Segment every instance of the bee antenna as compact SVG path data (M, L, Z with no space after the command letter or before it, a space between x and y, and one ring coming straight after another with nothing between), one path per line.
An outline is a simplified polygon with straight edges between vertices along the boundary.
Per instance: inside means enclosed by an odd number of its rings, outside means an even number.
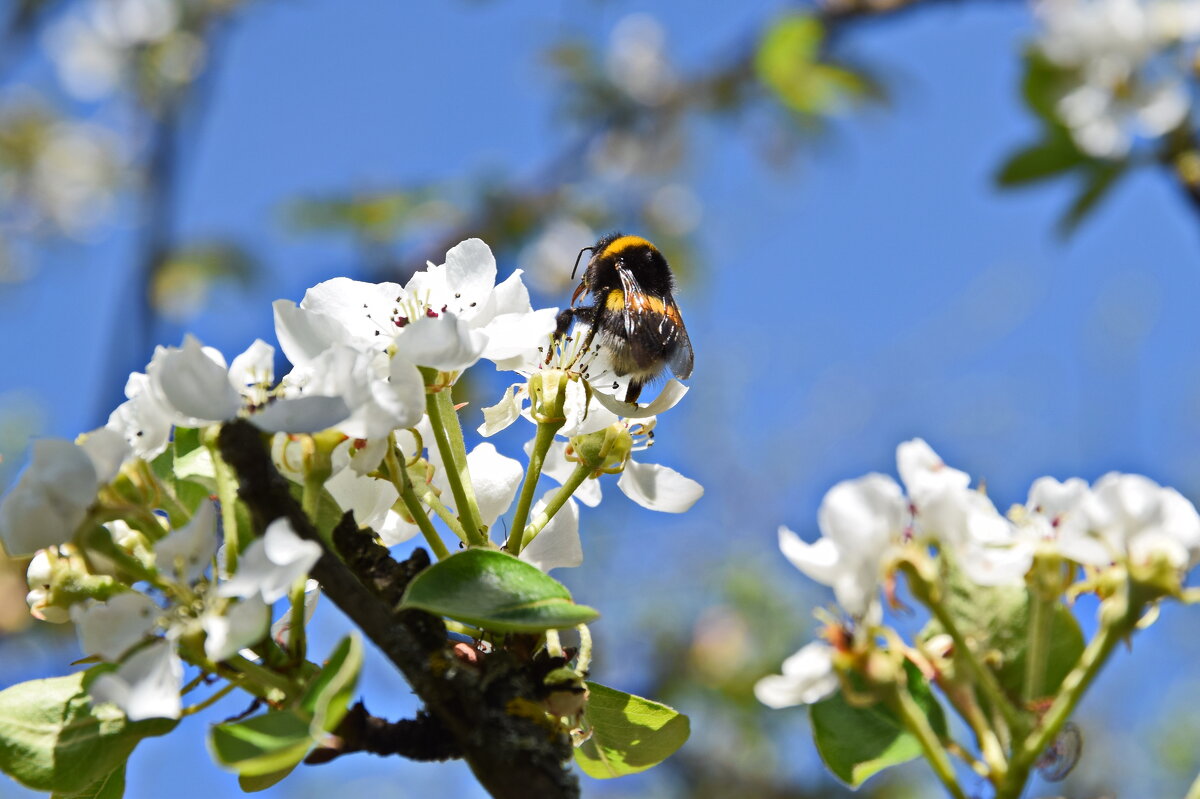
M594 246L589 246L581 249L577 257L577 259L573 268L572 273L571 279L574 280L577 269L580 261L584 252L594 251Z

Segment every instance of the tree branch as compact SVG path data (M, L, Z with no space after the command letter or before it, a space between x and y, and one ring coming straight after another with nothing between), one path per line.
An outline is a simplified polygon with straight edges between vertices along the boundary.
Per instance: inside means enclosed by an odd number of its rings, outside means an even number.
M417 610L393 611L394 591L371 589L334 553L327 549L311 572L326 594L397 667L429 711L445 729L483 787L498 799L579 797L579 783L567 765L573 752L570 739L562 730L533 713L510 712L515 708L536 706L543 688L536 667L501 648L471 664L456 655L440 619ZM287 517L301 537L321 543L320 537L291 494L286 480L276 471L259 430L246 421L226 423L217 439L222 456L238 474L240 496L252 513L258 531L275 518ZM333 538L343 547L347 542L370 541L370 535L358 531L351 515L346 513ZM361 563L361 545L351 544L348 560ZM383 566L384 580L394 582L395 573Z

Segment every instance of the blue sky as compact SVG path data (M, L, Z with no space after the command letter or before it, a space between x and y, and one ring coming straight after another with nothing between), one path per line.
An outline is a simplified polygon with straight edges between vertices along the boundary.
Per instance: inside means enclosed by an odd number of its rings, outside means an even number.
M626 627L645 613L630 600L649 584L686 602L693 616L708 602L695 578L730 556L763 562L786 585L804 582L775 552L775 528L783 522L811 538L820 496L836 481L871 471L894 472L894 447L905 438L924 436L952 464L984 479L1000 508L1021 500L1039 475L1096 477L1112 469L1141 472L1200 499L1200 364L1194 356L1200 328L1200 220L1163 174L1137 173L1067 242L1055 237L1054 222L1073 196L1067 184L999 194L990 178L1005 155L1037 134L1019 103L1019 51L1032 26L1027 12L1016 4L942 7L856 28L843 44L887 80L892 103L844 118L824 141L783 170L762 163L741 125L704 121L693 126L694 150L681 178L703 202L699 273L680 298L698 356L691 395L660 422L654 457L705 483L707 494L691 515L669 519L636 509L613 489L599 511L584 512L585 567L562 577L581 600L604 610L598 680L634 691L645 677ZM297 195L473 175L490 168L528 176L566 140L555 118L554 85L539 50L566 33L603 45L614 23L631 12L648 12L664 23L673 60L687 70L726 52L784 5L776 3L711 4L700 16L692 3L410 3L263 3L248 12L230 36L206 123L192 144L180 218L184 234L234 234L263 254L269 273L249 294L221 291L213 308L188 328L232 356L257 336L272 338L270 300L301 297L306 287L336 274L355 274L354 252L336 239L295 238L280 223L281 202ZM0 396L18 391L40 407L43 434L71 436L98 423L96 398L113 324L123 315L118 277L129 261L128 231L119 229L93 247L57 246L29 283L0 289ZM1099 684L1126 700L1105 712L1138 731L1165 708L1200 699L1200 688L1182 665L1200 654L1188 612L1174 609L1114 662ZM306 772L265 795L303 797L368 785L383 796L471 795L466 769L359 758ZM148 743L133 759L128 797L225 795L235 784L201 755L204 723L192 719L170 738ZM363 692L379 712L410 712L406 687L375 658L365 668ZM0 683L31 677L26 643L0 640ZM74 653L34 653L39 673L65 670ZM341 627L327 606L319 618L319 639L331 648ZM585 796L637 789L588 782ZM1098 692L1084 708L1085 723L1103 710ZM161 343L177 343L183 328L166 327ZM800 610L793 643L802 644L806 610Z

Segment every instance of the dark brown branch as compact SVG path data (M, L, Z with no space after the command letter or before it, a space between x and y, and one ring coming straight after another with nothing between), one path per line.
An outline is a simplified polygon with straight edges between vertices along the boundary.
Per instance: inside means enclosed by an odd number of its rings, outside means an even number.
M327 549L312 571L325 593L396 666L432 715L443 725L480 783L497 799L579 797L578 781L568 766L573 751L569 737L555 726L546 724L536 712L520 713L521 708L536 708L542 690L541 681L528 662L501 648L472 664L456 656L440 619L418 611L394 612L392 604L362 582L339 557ZM260 432L246 421L226 423L218 439L221 455L237 471L240 496L251 512L258 532L274 519L286 516L301 537L321 542L319 534L290 493L287 481L276 472ZM339 542L354 541L352 517L348 513L334 537ZM348 553L352 562L360 556Z
M324 763L346 754L362 752L383 756L396 755L419 761L441 761L461 757L462 753L450 733L438 718L423 710L413 719L405 719L393 722L369 714L363 703L359 702L351 708L335 732L335 740L332 745L315 749L304 761L311 765Z

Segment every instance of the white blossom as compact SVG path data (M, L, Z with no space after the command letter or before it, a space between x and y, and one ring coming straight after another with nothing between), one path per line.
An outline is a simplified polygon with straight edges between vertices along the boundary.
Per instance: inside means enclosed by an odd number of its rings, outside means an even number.
M899 486L889 476L873 473L857 479L838 483L825 495L818 512L818 523L822 536L810 545L785 526L779 528L779 546L786 558L809 577L832 588L839 603L850 615L862 617L877 606L882 564L903 534L906 506Z
M114 671L101 674L90 685L89 692L96 703L110 702L118 706L131 722L154 718L179 718L182 710L180 691L182 684L183 666L172 642L160 640L134 652Z
M0 540L9 556L23 556L70 540L96 498L97 490L115 477L127 453L127 448L119 436L103 428L87 435L79 445L60 439L44 439L34 442L32 461L0 504Z
M832 663L833 648L821 642L811 642L784 661L781 675L770 675L760 679L754 686L755 697L762 703L776 709L802 704L813 704L835 692L838 687L838 679Z
M257 539L241 554L236 574L218 586L218 595L247 598L258 595L267 603L272 603L286 595L295 581L305 576L321 556L321 546L315 542L302 539L295 532L290 521L282 517L270 523L261 538Z

